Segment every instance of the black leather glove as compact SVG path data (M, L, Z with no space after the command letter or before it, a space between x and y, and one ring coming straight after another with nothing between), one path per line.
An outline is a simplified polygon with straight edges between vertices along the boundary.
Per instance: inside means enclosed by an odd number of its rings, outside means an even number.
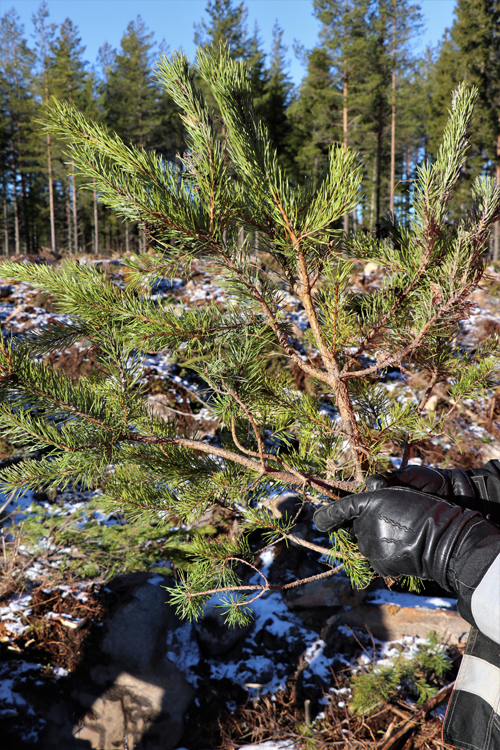
M500 530L475 512L413 489L395 487L349 496L323 507L315 512L314 521L319 530L325 532L334 531L342 526L351 529L357 540L361 553L368 558L373 568L384 577L415 576L425 579L432 578L444 588L457 594L459 612L464 619L498 642L497 633L489 633L492 628L489 609L490 593L493 604L498 601L498 582L496 560L500 559ZM478 586L479 599L474 602L474 594Z
M412 488L447 500L461 507L479 512L488 520L500 527L500 469L498 461L492 460L480 469L475 469L466 471L461 469L437 469L423 466L411 465L399 470L384 474L376 474L367 478L366 485L370 491L396 486Z
M424 579L433 579L447 590L454 590L454 578L448 579L448 566L457 540L478 515L475 511L464 509L420 491L399 487L350 495L321 508L314 513L314 522L320 531L329 532L345 526L352 532L357 541L361 553L367 558L376 572L385 577L414 576Z
M374 491L389 487L399 486L412 488L450 501L458 505L475 510L473 506L476 495L472 482L466 472L460 469L438 469L415 465L409 465L404 468L385 474L376 474L367 478L366 485L370 491Z

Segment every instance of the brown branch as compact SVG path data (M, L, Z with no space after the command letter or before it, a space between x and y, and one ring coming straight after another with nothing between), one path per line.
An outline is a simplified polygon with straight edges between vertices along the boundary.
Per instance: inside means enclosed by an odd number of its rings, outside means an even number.
M351 400L346 384L341 381L338 364L333 353L329 351L323 336L316 309L313 304L310 281L303 252L299 248L298 255L298 271L301 288L299 295L304 305L309 322L327 374L328 383L334 389L336 400L352 452L355 466L356 481L361 484L364 479L359 450L362 443Z
M435 386L439 378L438 370L435 367L431 378L417 409L417 413L419 414L423 411L431 393Z
M275 335L279 344L286 355L305 373L330 386L332 385L331 380L326 372L303 361L296 349L292 346L283 333L280 328L273 313L263 295L250 283L241 270L237 268L232 259L226 256L224 259L229 267L246 287L254 299L260 306L263 313Z
M244 606L250 603L268 591L277 591L284 590L328 577L342 570L344 566L341 564L325 572L303 579L285 584L275 585L269 584L268 579L263 576L262 572L256 568L255 569L265 580L266 584L247 584L236 586L231 586L206 590L199 592L189 592L188 597L190 598L228 592L252 590L261 592L259 596L249 602L244 602ZM246 561L238 558L230 558L236 560L241 563L250 564ZM242 606L237 603L232 603L236 606Z
M400 730L391 736L384 744L380 746L379 750L390 750L399 744L402 739L418 725L419 721L425 718L428 713L446 700L456 685L454 681L442 688L433 696L424 702L420 710L409 719Z
M365 377L372 374L385 367L392 366L400 366L401 362L419 346L423 338L434 323L455 304L465 300L470 291L471 283L464 290L451 296L434 314L421 329L411 343L406 346L404 350L394 355L388 354L380 360L377 361L376 364L358 371L342 372L340 377L343 380L360 377Z
M228 395L229 395L238 403L245 413L252 427L258 446L258 454L263 471L266 471L266 466L263 442L255 419L248 408L235 392L233 391L223 382L225 388ZM234 419L232 419L232 430L233 438L238 447L240 447L237 440L234 424ZM214 387L208 379L208 374L205 370L205 374L210 385ZM219 389L215 389L216 391L220 393ZM247 452L244 449L243 452Z

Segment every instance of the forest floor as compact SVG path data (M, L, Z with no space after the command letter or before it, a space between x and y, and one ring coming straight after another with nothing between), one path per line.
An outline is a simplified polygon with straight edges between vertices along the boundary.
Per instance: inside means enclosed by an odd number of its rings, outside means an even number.
M372 748L376 750L442 748L441 731L445 705L465 644L446 642L439 646L451 661L444 676L430 675L430 684L438 693L433 703L418 704L414 684L401 684L397 692L363 715L354 715L350 708L353 677L398 658L412 658L427 647L426 634L381 640L366 632L345 626L327 627L330 610L317 608L309 615L289 607L278 591L257 601L253 634L220 658L200 653L189 624L178 630L169 654L194 685L204 684L186 718L186 733L181 742L189 750L232 748L269 740L306 748ZM0 497L0 721L7 736L17 741L16 748L35 748L44 724L44 707L63 689L65 678L75 670L89 644L98 639L114 602L113 581L122 574L140 570L175 577L194 534L214 535L232 520L207 516L196 528L179 528L148 521L130 523L122 516L101 508L99 491L84 491L75 486L63 492L29 492L22 497ZM468 468L500 455L500 394L492 391L483 399L465 404L450 417L446 436L413 447L411 462ZM203 432L209 440L216 435L217 423L204 400L203 385L187 368L159 353L146 356L144 375L152 408L167 418L175 414L183 428ZM0 321L3 332L17 335L61 317L50 298L22 284L0 286ZM461 325L460 343L469 350L487 336L500 331L500 274L491 267L483 287L475 293L472 317ZM198 272L191 279L160 285L152 291L160 301L200 306L213 299L222 306L226 298L208 273ZM309 551L278 546L262 561L277 579L315 569L318 564ZM420 596L385 590L385 601L401 607L456 611L456 601L430 586ZM93 370L92 355L76 345L50 360L74 379ZM383 384L393 399L419 399L423 385L389 372ZM290 295L284 301L285 311L299 332L306 324L299 302ZM0 465L18 461L25 455L0 436ZM118 259L98 259L117 283L124 283ZM361 289L377 283L377 272L365 276L361 268L356 280ZM377 582L366 593L366 602L380 600L383 584ZM443 392L431 406L436 413L449 405ZM296 376L296 387L307 390L314 387ZM390 465L399 466L397 446Z

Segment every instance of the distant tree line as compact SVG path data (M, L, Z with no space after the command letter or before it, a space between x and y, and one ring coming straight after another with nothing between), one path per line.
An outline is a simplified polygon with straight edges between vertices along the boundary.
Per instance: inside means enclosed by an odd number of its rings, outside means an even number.
M387 212L407 218L417 171L425 159L434 157L447 117L451 92L462 79L479 89L469 155L459 188L451 206L452 215L459 216L472 179L478 174L493 174L500 180L500 0L457 0L454 21L436 49L428 48L422 56L413 51L423 23L419 5L408 0L312 0L311 10L321 23L319 42L312 50L296 49L307 67L302 84L295 88L288 73L287 50L282 41L283 32L276 21L271 51L265 53L257 28L249 34L245 4L227 0L208 0L205 16L194 28L196 45L229 41L233 58L246 61L259 116L265 122L290 180L297 185L321 172L332 143L346 144L359 151L364 173L364 188L358 210L343 218L343 228L382 233ZM51 24L47 5L44 0L33 17L33 27L29 39L13 8L0 17L0 133L1 249L4 254L35 253L46 247L54 252L132 251L145 248L146 237L140 226L121 221L100 203L98 191L64 156L64 144L44 132L38 122L52 95L74 104L86 115L108 127L129 143L159 152L166 160L175 161L184 151L184 127L177 108L155 78L155 61L163 50L139 17L128 25L117 51L107 43L100 49L97 67L89 66L78 29L68 17L61 25ZM499 259L500 235L497 224L491 246L492 257Z

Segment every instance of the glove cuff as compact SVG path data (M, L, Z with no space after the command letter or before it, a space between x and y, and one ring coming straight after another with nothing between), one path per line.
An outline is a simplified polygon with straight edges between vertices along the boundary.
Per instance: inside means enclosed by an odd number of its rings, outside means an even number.
M448 564L447 581L450 589L458 595L458 608L461 616L470 624L475 625L471 607L471 602L474 592L488 569L499 553L500 547L500 531L492 524L477 515L465 525L457 538Z
M437 542L435 546L431 544L424 553L423 558L428 564L429 577L435 580L441 586L450 591L455 591L452 584L453 574L450 581L449 567L457 545L463 537L465 531L478 515L477 511L465 510L444 501L440 509L441 513L441 521L439 525L439 532Z

